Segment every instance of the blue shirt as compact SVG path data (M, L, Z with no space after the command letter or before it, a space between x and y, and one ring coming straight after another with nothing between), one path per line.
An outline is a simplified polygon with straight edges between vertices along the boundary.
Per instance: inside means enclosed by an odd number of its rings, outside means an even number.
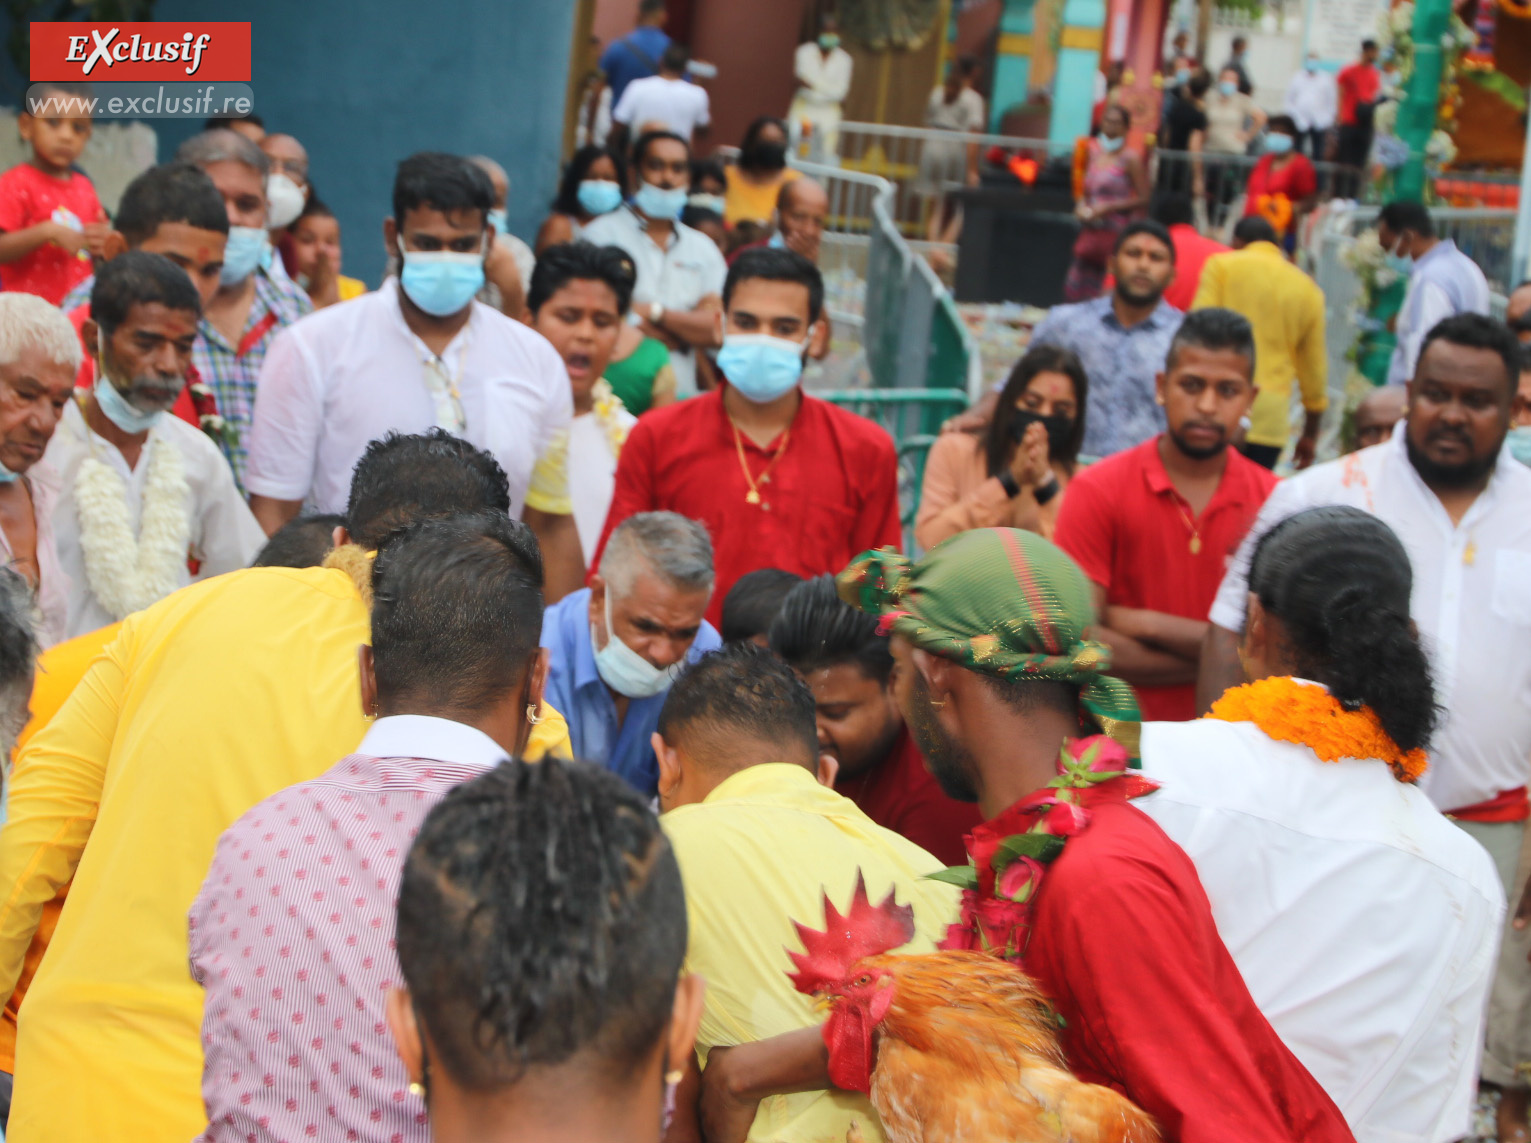
M615 108L628 84L634 80L657 74L659 61L671 42L667 34L657 27L640 26L627 36L612 42L600 56L599 67L605 73L612 97L612 107Z
M601 765L622 777L641 793L652 797L657 788L657 761L650 742L666 696L663 692L652 697L629 699L625 718L619 725L615 699L597 672L589 619L589 588L572 593L546 609L540 644L551 652L544 699L563 715L568 724L574 757ZM704 620L687 655L688 664L722 645L719 633Z
M1081 359L1089 384L1082 454L1098 459L1129 449L1157 435L1165 429L1164 415L1155 398L1155 377L1164 367L1168 348L1185 315L1162 299L1149 318L1125 328L1114 313L1111 294L1090 301L1053 307L1034 331L1029 345L1056 345L1069 349Z

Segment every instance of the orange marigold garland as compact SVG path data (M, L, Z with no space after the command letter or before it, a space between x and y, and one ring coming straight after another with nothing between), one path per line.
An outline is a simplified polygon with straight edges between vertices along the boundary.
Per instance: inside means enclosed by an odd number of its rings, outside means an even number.
M1387 733L1370 707L1349 710L1324 687L1305 683L1289 677L1271 677L1230 689L1213 705L1206 717L1235 722L1251 722L1273 739L1309 747L1324 763L1350 759L1376 758L1387 762L1399 782L1414 783L1427 769L1427 755L1421 748L1403 752Z

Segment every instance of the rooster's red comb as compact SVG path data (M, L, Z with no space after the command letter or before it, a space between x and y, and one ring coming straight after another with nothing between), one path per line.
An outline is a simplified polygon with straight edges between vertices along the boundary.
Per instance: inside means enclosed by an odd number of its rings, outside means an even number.
M893 888L882 903L874 907L869 901L863 876L858 869L858 878L848 912L842 916L826 893L824 902L826 927L823 931L809 929L799 921L794 924L806 951L802 953L787 952L798 972L788 974L798 992L810 994L845 980L851 967L863 958L884 953L908 943L915 934L912 906L896 904Z

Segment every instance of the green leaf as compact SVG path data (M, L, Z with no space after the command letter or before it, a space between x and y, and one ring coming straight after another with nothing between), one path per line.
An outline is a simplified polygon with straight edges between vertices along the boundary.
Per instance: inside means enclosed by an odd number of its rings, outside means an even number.
M948 868L926 875L926 879L958 886L959 888L976 891L978 887L978 879L976 871L969 865Z
M1526 90L1517 84L1508 76L1497 70L1484 70L1464 69L1461 76L1486 90L1497 95L1514 110L1523 113L1527 110L1528 103Z
M1023 833L1008 838L998 846L997 854L1012 859L1022 856L1029 857L1044 864L1053 861L1063 851L1065 839L1054 835L1035 833Z

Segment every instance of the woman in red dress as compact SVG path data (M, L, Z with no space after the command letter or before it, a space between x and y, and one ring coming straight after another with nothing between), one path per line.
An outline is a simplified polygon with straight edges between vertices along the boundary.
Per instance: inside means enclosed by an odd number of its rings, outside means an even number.
M1318 190L1317 175L1313 163L1296 149L1298 130L1292 117L1283 114L1272 116L1268 122L1263 154L1251 171L1246 188L1245 216L1261 214L1271 222L1283 247L1290 253L1294 246L1300 220L1316 203Z

